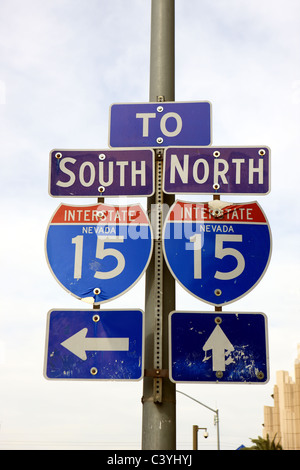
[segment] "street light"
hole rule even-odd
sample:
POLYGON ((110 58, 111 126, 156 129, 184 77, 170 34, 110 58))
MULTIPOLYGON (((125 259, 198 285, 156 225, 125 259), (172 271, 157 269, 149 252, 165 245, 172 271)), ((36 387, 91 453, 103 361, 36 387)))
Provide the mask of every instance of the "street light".
POLYGON ((219 423, 219 409, 215 410, 204 404, 192 397, 185 393, 178 390, 175 391, 184 395, 194 401, 203 406, 211 411, 215 413, 214 419, 214 423, 217 427, 217 449, 220 450, 220 442, 219 423))
POLYGON ((197 436, 198 430, 202 429, 205 430, 202 437, 207 438, 208 436, 207 428, 198 427, 197 425, 193 425, 193 450, 198 450, 198 434, 197 436))

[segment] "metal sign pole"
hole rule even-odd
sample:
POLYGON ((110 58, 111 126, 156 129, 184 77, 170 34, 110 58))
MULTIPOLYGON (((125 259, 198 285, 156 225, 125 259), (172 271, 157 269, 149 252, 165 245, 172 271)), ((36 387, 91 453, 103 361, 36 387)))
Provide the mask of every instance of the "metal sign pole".
MULTIPOLYGON (((162 187, 163 161, 163 154, 161 150, 156 150, 156 183, 155 194, 147 200, 148 212, 153 228, 155 240, 155 246, 152 258, 146 274, 145 331, 145 374, 143 385, 143 395, 142 450, 176 450, 176 396, 175 384, 168 379, 168 313, 175 309, 175 281, 165 264, 162 249, 163 207, 168 208, 174 201, 174 196, 163 194, 162 187)), ((150 66, 150 102, 158 102, 158 106, 163 106, 163 101, 174 101, 174 62, 174 33, 175 13, 174 0, 152 0, 151 11, 151 43, 150 66)))

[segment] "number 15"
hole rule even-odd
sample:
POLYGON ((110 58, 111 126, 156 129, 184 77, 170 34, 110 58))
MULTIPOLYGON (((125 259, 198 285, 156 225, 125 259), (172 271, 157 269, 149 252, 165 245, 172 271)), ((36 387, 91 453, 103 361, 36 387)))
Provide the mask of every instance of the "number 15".
MULTIPOLYGON (((242 242, 242 235, 223 235, 217 234, 215 241, 215 257, 222 260, 225 256, 230 255, 236 258, 237 262, 236 268, 228 272, 216 271, 214 277, 221 280, 229 280, 233 279, 237 277, 244 271, 245 265, 245 260, 242 254, 237 250, 233 248, 224 248, 223 245, 224 242, 242 242)), ((190 237, 190 242, 193 243, 194 257, 194 279, 202 279, 202 234, 196 234, 190 237)))
MULTIPOLYGON (((94 277, 98 279, 110 279, 117 276, 124 270, 125 266, 125 260, 123 254, 119 251, 115 249, 111 248, 104 248, 105 242, 116 243, 121 243, 125 240, 123 236, 107 236, 103 237, 97 237, 96 254, 96 258, 103 259, 107 256, 113 256, 117 261, 117 266, 112 270, 103 272, 99 271, 95 271, 94 277)), ((74 271, 74 279, 81 279, 82 275, 83 242, 83 235, 79 235, 71 239, 73 244, 75 244, 74 271)))

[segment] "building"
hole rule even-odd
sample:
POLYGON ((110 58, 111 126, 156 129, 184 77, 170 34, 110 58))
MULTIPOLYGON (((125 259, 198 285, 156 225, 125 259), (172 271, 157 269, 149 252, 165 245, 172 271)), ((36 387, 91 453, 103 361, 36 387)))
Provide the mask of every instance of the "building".
POLYGON ((264 420, 263 437, 266 438, 268 434, 271 441, 276 436, 275 443, 279 442, 284 450, 300 450, 300 343, 298 346, 298 355, 295 361, 295 382, 289 375, 287 371, 278 371, 276 374, 276 383, 273 396, 274 400, 274 406, 264 406, 264 420))

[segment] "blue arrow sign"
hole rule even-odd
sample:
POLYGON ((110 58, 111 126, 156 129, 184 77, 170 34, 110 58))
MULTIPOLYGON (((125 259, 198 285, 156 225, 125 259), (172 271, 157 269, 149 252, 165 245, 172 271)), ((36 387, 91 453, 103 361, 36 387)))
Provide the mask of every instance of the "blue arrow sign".
POLYGON ((148 147, 153 148, 164 147, 174 145, 201 145, 205 146, 211 144, 211 104, 208 102, 169 102, 156 103, 130 103, 114 104, 110 106, 109 131, 109 147, 148 147))
POLYGON ((172 312, 169 317, 169 325, 171 342, 170 349, 170 377, 173 382, 238 383, 266 383, 269 379, 268 339, 267 334, 267 319, 264 313, 206 312, 172 312))
POLYGON ((250 292, 262 278, 269 264, 271 253, 271 234, 268 222, 257 202, 242 204, 233 204, 216 200, 209 203, 189 203, 181 201, 176 201, 170 210, 165 223, 163 235, 163 244, 165 259, 174 277, 185 289, 198 298, 212 305, 223 305, 234 301, 250 292))
POLYGON ((46 255, 49 267, 55 278, 69 293, 86 302, 98 304, 108 301, 124 293, 129 289, 140 279, 148 265, 152 251, 152 232, 148 217, 139 204, 128 206, 112 206, 104 204, 99 204, 91 206, 73 206, 61 204, 56 211, 49 224, 46 236, 46 255))
POLYGON ((53 310, 48 313, 47 323, 46 344, 44 374, 48 379, 75 379, 120 380, 140 380, 143 375, 143 347, 144 333, 143 312, 139 310, 79 310, 75 311, 63 310, 53 310))

